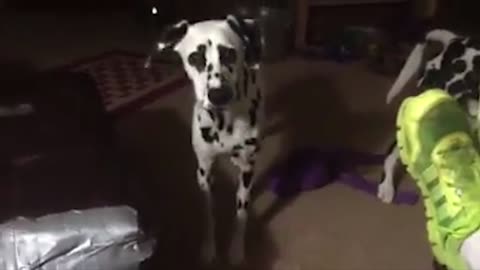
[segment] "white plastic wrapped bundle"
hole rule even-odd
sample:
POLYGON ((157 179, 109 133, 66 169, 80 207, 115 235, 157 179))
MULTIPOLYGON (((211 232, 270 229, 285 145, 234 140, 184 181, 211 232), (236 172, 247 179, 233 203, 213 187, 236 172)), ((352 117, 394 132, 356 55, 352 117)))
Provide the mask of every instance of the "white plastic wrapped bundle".
POLYGON ((0 225, 0 269, 5 270, 133 270, 138 269, 141 262, 150 257, 153 251, 154 241, 145 239, 137 224, 137 212, 129 207, 121 206, 117 207, 96 208, 82 211, 73 211, 45 216, 35 219, 31 219, 20 217, 0 225))

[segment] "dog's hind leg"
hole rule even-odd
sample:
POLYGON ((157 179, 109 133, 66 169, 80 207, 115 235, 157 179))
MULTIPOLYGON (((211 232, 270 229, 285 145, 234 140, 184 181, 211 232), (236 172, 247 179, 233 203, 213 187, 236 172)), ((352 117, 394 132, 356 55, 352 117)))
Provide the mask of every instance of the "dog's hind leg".
POLYGON ((468 266, 470 270, 480 270, 480 231, 477 231, 471 235, 465 240, 460 249, 461 255, 464 259, 468 266))
POLYGON ((391 146, 389 150, 388 155, 385 160, 384 163, 382 182, 378 185, 377 197, 381 200, 386 203, 391 203, 393 200, 395 194, 394 177, 396 166, 398 162, 399 158, 399 151, 395 141, 391 146))
POLYGON ((239 178, 236 197, 236 220, 229 255, 230 262, 234 265, 242 264, 245 256, 245 246, 246 230, 248 215, 248 210, 250 202, 250 193, 253 182, 255 165, 256 154, 258 147, 256 143, 252 144, 248 143, 240 149, 234 149, 231 158, 232 162, 239 170, 239 178))

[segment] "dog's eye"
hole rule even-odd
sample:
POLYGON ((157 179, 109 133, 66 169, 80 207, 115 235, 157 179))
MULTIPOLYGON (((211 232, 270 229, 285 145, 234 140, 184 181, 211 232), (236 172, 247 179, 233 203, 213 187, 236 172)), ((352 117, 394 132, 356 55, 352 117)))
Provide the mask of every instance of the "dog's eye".
POLYGON ((192 53, 191 53, 188 58, 188 63, 192 66, 196 68, 199 72, 201 72, 205 69, 206 65, 206 61, 205 54, 202 52, 197 51, 192 53))
POLYGON ((230 65, 236 62, 237 58, 237 54, 235 49, 226 47, 221 45, 218 46, 218 47, 220 58, 220 60, 221 64, 226 65, 230 65))

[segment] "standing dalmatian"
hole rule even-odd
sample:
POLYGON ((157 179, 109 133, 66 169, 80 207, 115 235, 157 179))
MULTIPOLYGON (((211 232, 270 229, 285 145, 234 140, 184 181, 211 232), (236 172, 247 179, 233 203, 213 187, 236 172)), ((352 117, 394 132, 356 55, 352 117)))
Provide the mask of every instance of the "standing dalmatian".
MULTIPOLYGON (((399 76, 394 83, 387 96, 387 104, 391 102, 396 95, 398 95, 405 86, 416 74, 421 73, 417 85, 420 91, 432 88, 437 88, 444 89, 464 106, 469 115, 472 116, 472 125, 476 127, 479 119, 478 106, 480 74, 480 43, 474 39, 469 37, 462 37, 446 30, 439 29, 430 31, 427 35, 424 42, 417 44, 409 56, 399 76), (429 42, 441 42, 444 48, 437 54, 427 59, 426 60, 425 51, 429 42)), ((395 141, 390 148, 387 157, 384 162, 384 176, 378 190, 377 196, 385 203, 390 203, 393 199, 395 193, 394 184, 394 173, 399 156, 395 141)))
POLYGON ((216 256, 214 230, 213 205, 211 191, 213 180, 211 169, 217 157, 221 154, 228 154, 234 164, 239 170, 236 198, 236 220, 232 244, 229 251, 230 263, 239 265, 244 259, 244 244, 250 196, 255 170, 256 157, 260 147, 260 129, 262 116, 262 96, 260 82, 260 38, 258 26, 254 20, 241 19, 229 14, 226 19, 202 21, 192 24, 184 20, 166 29, 157 45, 159 51, 172 50, 180 55, 186 73, 193 84, 196 100, 193 111, 192 128, 192 144, 198 160, 197 180, 206 202, 206 229, 202 255, 206 263, 212 262, 216 256))

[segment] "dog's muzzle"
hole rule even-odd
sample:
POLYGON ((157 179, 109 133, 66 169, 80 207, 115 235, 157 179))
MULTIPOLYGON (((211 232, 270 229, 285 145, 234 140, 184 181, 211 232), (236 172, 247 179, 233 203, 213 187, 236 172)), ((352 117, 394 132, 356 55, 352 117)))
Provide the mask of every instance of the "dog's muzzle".
POLYGON ((218 88, 213 88, 208 90, 208 98, 211 104, 217 107, 221 107, 226 105, 232 101, 234 97, 233 89, 229 87, 222 87, 218 88))

